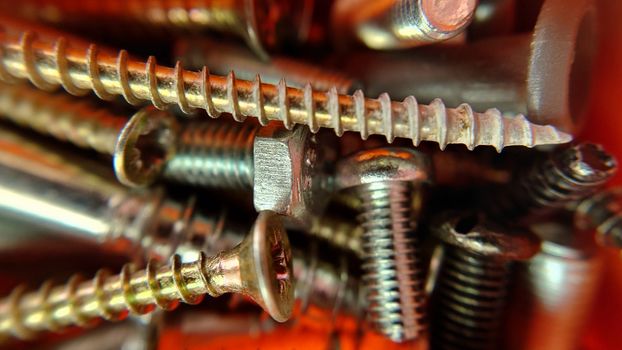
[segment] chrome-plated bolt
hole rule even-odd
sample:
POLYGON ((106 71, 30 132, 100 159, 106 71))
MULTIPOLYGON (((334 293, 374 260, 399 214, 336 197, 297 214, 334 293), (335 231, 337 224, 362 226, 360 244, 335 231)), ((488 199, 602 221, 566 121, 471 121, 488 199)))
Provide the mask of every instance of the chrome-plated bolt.
POLYGON ((212 30, 235 35, 245 40, 248 46, 260 57, 267 61, 268 57, 267 50, 277 48, 284 45, 305 40, 313 11, 312 6, 299 6, 287 1, 277 1, 235 0, 229 1, 195 0, 188 2, 151 1, 147 0, 115 0, 105 3, 87 1, 78 3, 70 0, 28 0, 12 4, 6 2, 0 3, 0 8, 7 13, 37 22, 46 23, 64 28, 69 27, 76 29, 93 29, 92 24, 97 22, 99 27, 115 31, 120 24, 125 30, 129 26, 138 27, 149 33, 160 33, 165 30, 199 33, 212 30))
POLYGON ((534 215, 544 215, 547 210, 558 209, 593 194, 613 176, 617 170, 617 162, 614 156, 605 151, 602 146, 588 143, 584 143, 567 148, 552 152, 549 157, 538 162, 524 173, 519 175, 516 181, 507 185, 505 190, 504 197, 498 195, 486 197, 488 210, 499 218, 515 218, 525 214, 534 215))
POLYGON ((390 49, 412 47, 434 43, 452 38, 462 33, 471 22, 476 6, 477 0, 458 0, 444 1, 422 0, 392 0, 379 2, 351 1, 337 1, 334 7, 332 23, 336 33, 346 33, 356 38, 370 48, 379 49, 390 49))
POLYGON ((251 298, 272 316, 276 321, 285 322, 291 315, 294 300, 293 291, 291 252, 286 232, 278 216, 269 212, 261 212, 248 237, 232 249, 207 258, 202 252, 196 260, 184 262, 176 254, 168 266, 159 267, 151 263, 143 270, 136 270, 127 264, 119 275, 111 275, 101 269, 92 281, 82 282, 80 277, 75 276, 64 286, 52 287, 51 283, 45 283, 38 292, 25 293, 21 288, 16 288, 8 298, 0 302, 0 336, 12 335, 21 338, 29 338, 37 331, 49 330, 54 331, 70 325, 86 326, 95 319, 102 318, 113 321, 125 318, 129 313, 148 314, 158 307, 165 310, 172 310, 182 301, 189 304, 198 304, 206 293, 215 298, 226 293, 241 293, 251 298))
POLYGON ((537 237, 530 233, 496 227, 473 215, 452 215, 448 218, 443 218, 433 225, 434 234, 442 241, 441 264, 436 276, 431 298, 431 347, 437 349, 465 348, 470 349, 495 349, 499 347, 500 333, 508 292, 511 263, 518 260, 526 260, 538 252, 540 243, 537 237))
POLYGON ((574 221, 576 227, 582 230, 596 230, 596 238, 598 243, 602 245, 622 249, 622 187, 614 187, 600 191, 593 195, 587 197, 578 204, 574 209, 574 221))
POLYGON ((420 102, 427 103, 441 97, 450 106, 468 102, 474 110, 498 108, 505 113, 524 114, 532 123, 552 125, 563 132, 576 133, 585 121, 591 87, 593 61, 596 53, 594 42, 598 40, 595 34, 597 23, 592 0, 579 0, 570 8, 565 0, 546 0, 543 5, 537 24, 533 33, 493 38, 465 45, 429 47, 406 53, 363 53, 349 55, 343 66, 348 73, 361 79, 366 94, 373 95, 386 92, 398 100, 414 94, 420 102))
POLYGON ((48 29, 42 29, 2 16, 3 35, 0 39, 0 80, 28 79, 39 87, 52 89, 61 85, 72 94, 81 94, 92 91, 104 99, 119 95, 134 104, 149 100, 159 109, 175 103, 184 111, 189 113, 195 108, 205 109, 211 117, 218 117, 222 112, 231 113, 236 121, 242 121, 248 116, 256 116, 262 125, 271 120, 281 120, 287 129, 297 124, 308 125, 312 132, 317 132, 321 126, 331 128, 339 135, 346 131, 358 131, 364 139, 371 134, 385 135, 390 142, 396 137, 410 138, 416 146, 422 141, 438 142, 441 148, 454 143, 467 145, 470 149, 480 145, 491 145, 500 150, 508 145, 532 147, 543 144, 567 143, 572 137, 551 127, 531 124, 522 116, 512 117, 502 116, 498 110, 489 110, 484 113, 474 113, 470 106, 464 104, 455 109, 446 107, 440 99, 428 105, 419 105, 414 97, 408 97, 402 102, 393 102, 387 93, 376 99, 366 99, 360 90, 351 95, 340 95, 334 87, 325 92, 315 92, 309 84, 302 89, 288 87, 284 79, 276 85, 262 83, 258 75, 254 81, 238 80, 232 72, 227 77, 210 75, 206 67, 200 72, 184 71, 179 63, 173 68, 158 66, 153 56, 144 62, 129 57, 125 50, 115 55, 48 29))
POLYGON ((573 228, 563 224, 546 222, 531 227, 543 239, 541 252, 525 262, 518 264, 516 278, 509 311, 510 319, 506 332, 508 332, 503 349, 539 349, 564 350, 575 349, 582 335, 598 289, 603 270, 603 262, 596 246, 591 232, 573 232, 573 228))
POLYGON ((420 267, 420 257, 416 251, 414 232, 416 227, 415 216, 411 209, 411 204, 414 198, 421 195, 422 186, 432 181, 430 161, 425 155, 413 150, 398 148, 381 148, 358 153, 338 163, 336 181, 338 189, 353 189, 362 200, 362 212, 358 218, 363 228, 363 281, 367 288, 367 299, 370 320, 382 334, 396 342, 408 341, 418 338, 425 330, 425 298, 420 267))

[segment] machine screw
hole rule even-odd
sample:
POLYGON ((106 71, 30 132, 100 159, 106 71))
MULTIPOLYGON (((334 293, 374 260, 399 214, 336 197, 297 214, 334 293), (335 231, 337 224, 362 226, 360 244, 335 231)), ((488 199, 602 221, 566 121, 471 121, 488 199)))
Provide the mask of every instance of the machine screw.
POLYGON ((526 260, 538 252, 540 243, 536 236, 530 233, 496 228, 474 215, 451 215, 449 219, 442 219, 433 226, 434 234, 443 242, 440 260, 441 264, 436 276, 431 299, 431 347, 437 349, 493 349, 498 348, 499 332, 508 292, 511 262, 519 260, 526 260))
POLYGON ((414 231, 416 226, 411 206, 414 197, 422 195, 422 187, 431 181, 431 166, 429 160, 423 154, 413 150, 397 148, 382 148, 358 153, 338 163, 336 179, 338 189, 353 189, 363 201, 363 212, 357 217, 364 230, 362 238, 364 281, 368 289, 367 299, 371 320, 381 333, 394 341, 399 342, 416 339, 424 332, 425 298, 420 267, 420 258, 415 249, 414 231))
POLYGON ((351 95, 340 95, 334 87, 325 92, 315 92, 309 83, 302 89, 288 87, 284 79, 276 85, 262 83, 258 75, 254 81, 238 80, 232 71, 227 77, 210 75, 206 67, 200 72, 184 71, 179 63, 173 69, 157 65, 154 56, 143 62, 129 57, 125 50, 115 56, 106 51, 99 51, 96 45, 89 45, 48 29, 40 29, 2 16, 3 35, 0 41, 0 80, 28 79, 38 87, 52 89, 61 85, 71 94, 83 94, 92 89, 103 100, 121 94, 132 104, 150 100, 159 109, 175 103, 185 112, 189 113, 195 108, 205 109, 211 117, 218 117, 222 112, 231 113, 236 121, 242 121, 248 116, 256 116, 263 126, 271 120, 281 120, 287 129, 297 124, 307 124, 313 133, 321 127, 333 128, 338 136, 347 131, 358 131, 364 139, 371 134, 385 135, 390 143, 396 137, 410 138, 416 146, 421 141, 438 142, 441 148, 453 143, 464 144, 471 149, 479 145, 491 145, 500 150, 504 147, 515 145, 530 147, 543 144, 567 143, 572 139, 570 135, 558 131, 553 127, 530 124, 522 115, 515 117, 502 116, 498 110, 489 110, 484 113, 474 113, 469 105, 464 104, 457 108, 446 108, 440 99, 428 105, 420 105, 412 95, 401 102, 392 102, 388 94, 383 94, 377 99, 366 99, 360 90, 351 95))
POLYGON ((427 103, 440 96, 450 106, 468 102, 474 110, 498 108, 505 113, 525 114, 531 123, 552 125, 563 132, 577 133, 585 120, 589 99, 595 46, 597 21, 592 0, 579 0, 570 9, 565 0, 545 0, 533 33, 493 38, 464 45, 445 45, 422 48, 406 53, 362 53, 349 55, 343 66, 348 73, 361 79, 366 93, 370 95, 388 92, 398 100, 414 93, 420 102, 427 103))
POLYGON ((358 1, 337 1, 333 13, 332 23, 336 33, 349 33, 370 48, 379 49, 390 49, 412 47, 433 43, 449 39, 462 33, 471 22, 477 4, 475 0, 432 1, 428 0, 394 0, 392 1, 385 1, 381 4, 358 1))
POLYGON ((169 266, 158 267, 151 263, 143 270, 135 270, 127 264, 119 275, 111 276, 104 270, 100 270, 91 282, 82 282, 80 277, 75 276, 64 286, 52 288, 50 283, 45 283, 39 291, 23 295, 23 289, 17 288, 0 306, 0 335, 13 335, 20 338, 30 338, 33 331, 56 330, 71 325, 87 326, 93 320, 100 317, 110 320, 124 319, 129 313, 144 314, 152 312, 156 306, 165 310, 172 310, 182 301, 189 304, 197 304, 206 293, 215 298, 225 293, 241 293, 251 298, 279 322, 284 322, 290 317, 294 303, 293 292, 291 253, 286 232, 278 216, 269 212, 261 212, 248 237, 233 249, 220 253, 207 259, 202 252, 198 259, 183 263, 178 255, 174 256, 169 266))
POLYGON ((499 218, 514 218, 527 214, 544 215, 546 210, 558 208, 591 195, 614 175, 617 169, 617 162, 615 158, 604 150, 602 146, 588 143, 584 143, 551 153, 549 157, 538 162, 532 167, 518 177, 517 181, 507 186, 505 198, 501 199, 497 196, 487 198, 489 211, 499 218))
POLYGON ((582 230, 596 230, 596 237, 599 244, 620 249, 622 246, 622 187, 614 187, 598 192, 594 195, 587 197, 576 206, 574 216, 575 226, 582 230))

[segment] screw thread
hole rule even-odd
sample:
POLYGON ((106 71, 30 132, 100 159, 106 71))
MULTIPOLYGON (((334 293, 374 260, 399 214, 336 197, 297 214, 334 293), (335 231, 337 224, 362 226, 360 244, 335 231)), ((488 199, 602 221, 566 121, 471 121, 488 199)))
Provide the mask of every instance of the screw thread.
POLYGON ((414 229, 415 225, 411 217, 412 189, 408 182, 373 183, 357 189, 363 201, 363 212, 358 217, 364 230, 363 237, 363 280, 368 289, 367 301, 371 320, 384 335, 396 342, 415 339, 424 331, 425 306, 426 300, 424 293, 423 274, 420 268, 420 258, 415 249, 414 229))
POLYGON ((311 235, 326 241, 338 248, 352 252, 360 257, 364 255, 362 245, 361 238, 363 234, 363 228, 347 221, 326 215, 322 217, 314 217, 312 221, 311 227, 308 232, 311 235))
POLYGON ((560 152, 555 152, 549 158, 539 162, 518 180, 518 185, 513 185, 509 190, 505 200, 500 201, 495 199, 491 210, 500 217, 515 217, 528 213, 533 213, 536 209, 561 207, 569 203, 586 197, 593 193, 612 177, 617 169, 617 163, 614 157, 598 145, 584 143, 571 147, 560 152))
POLYGON ((499 331, 504 310, 508 288, 510 265, 505 262, 477 255, 455 247, 445 246, 442 264, 432 298, 433 302, 433 307, 431 323, 431 346, 436 349, 493 349, 498 348, 499 331))
POLYGON ((613 187, 586 198, 576 207, 575 216, 576 225, 581 229, 590 230, 596 229, 597 237, 598 242, 603 245, 618 248, 622 248, 622 187, 613 187))
POLYGON ((92 281, 82 282, 81 277, 73 276, 66 285, 52 288, 51 283, 45 283, 38 292, 23 294, 21 289, 16 289, 10 297, 1 303, 0 334, 7 335, 11 334, 19 338, 27 339, 33 336, 35 331, 56 330, 71 325, 88 326, 91 322, 99 317, 112 321, 124 319, 129 313, 140 314, 150 313, 157 307, 166 310, 173 310, 180 301, 190 304, 197 304, 207 292, 214 297, 220 295, 212 290, 207 276, 210 272, 205 270, 210 263, 202 253, 197 259, 183 264, 179 256, 173 257, 169 266, 157 267, 151 261, 144 270, 135 270, 129 265, 124 266, 120 274, 111 276, 104 270, 100 270, 92 281))
POLYGON ((249 123, 205 122, 194 122, 185 126, 179 139, 176 155, 168 161, 164 173, 165 177, 176 181, 195 185, 212 186, 223 188, 232 188, 247 189, 252 187, 253 181, 253 143, 258 126, 249 123))
POLYGON ((391 9, 392 21, 390 30, 402 41, 401 46, 416 46, 422 43, 440 41, 449 39, 463 32, 470 22, 473 16, 475 8, 475 1, 461 1, 462 5, 454 4, 448 6, 456 6, 451 10, 452 18, 448 17, 447 10, 436 8, 438 5, 424 7, 420 1, 406 0, 400 0, 395 2, 391 9), (436 22, 430 19, 430 15, 438 17, 440 16, 445 23, 438 23, 439 18, 436 18, 436 22))
POLYGON ((0 112, 1 118, 7 119, 21 126, 30 128, 40 133, 50 135, 57 139, 70 142, 82 148, 91 148, 101 153, 112 154, 118 134, 128 120, 124 116, 115 114, 104 108, 98 107, 88 101, 73 99, 65 95, 48 93, 29 87, 24 84, 14 85, 0 84, 0 112))
POLYGON ((0 44, 0 80, 25 78, 42 88, 54 88, 61 85, 70 93, 79 94, 91 90, 105 100, 121 94, 131 105, 150 100, 159 109, 175 103, 188 114, 195 108, 205 109, 211 117, 218 117, 222 112, 231 113, 236 121, 242 121, 248 116, 256 116, 263 126, 271 120, 281 120, 288 129, 297 124, 308 125, 314 133, 321 127, 333 128, 338 136, 347 131, 358 131, 364 139, 371 134, 384 135, 390 143, 396 137, 410 138, 416 146, 422 141, 436 141, 442 149, 449 144, 464 144, 470 149, 480 145, 493 145, 497 150, 514 145, 532 147, 536 145, 564 143, 571 141, 571 135, 560 132, 551 126, 532 125, 524 116, 506 117, 494 109, 475 114, 467 103, 455 108, 447 108, 439 98, 428 105, 418 104, 413 96, 408 97, 402 102, 393 102, 385 92, 377 99, 366 98, 360 89, 352 95, 340 95, 334 86, 326 92, 315 92, 309 83, 302 89, 288 87, 284 79, 275 85, 262 83, 258 75, 254 81, 238 80, 232 71, 226 77, 211 75, 205 66, 201 72, 184 71, 178 61, 174 69, 157 65, 154 56, 143 62, 133 59, 123 50, 116 56, 98 49, 96 45, 88 46, 48 31, 35 33, 29 27, 8 18, 2 18, 4 32, 0 44), (47 38, 40 40, 38 36, 47 33, 47 38))

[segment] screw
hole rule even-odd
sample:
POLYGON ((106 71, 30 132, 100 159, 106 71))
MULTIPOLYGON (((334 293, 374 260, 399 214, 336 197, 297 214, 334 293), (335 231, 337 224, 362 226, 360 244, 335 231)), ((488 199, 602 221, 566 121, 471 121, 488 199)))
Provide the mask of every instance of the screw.
POLYGON ((532 228, 543 239, 542 251, 526 262, 519 264, 509 314, 511 315, 508 329, 509 333, 504 348, 511 349, 574 349, 579 342, 598 288, 603 265, 591 232, 573 232, 573 228, 557 223, 547 222, 532 228))
POLYGON ((297 124, 307 124, 314 133, 321 127, 333 128, 339 136, 345 131, 358 131, 364 139, 371 134, 385 135, 390 142, 396 137, 410 138, 416 146, 421 141, 439 142, 441 148, 452 143, 466 144, 470 149, 480 145, 493 145, 499 150, 506 146, 517 145, 530 147, 543 144, 567 143, 572 139, 570 135, 559 132, 554 127, 533 125, 522 116, 512 118, 503 116, 496 110, 490 110, 485 113, 474 113, 468 104, 455 109, 447 108, 439 99, 428 105, 419 105, 413 97, 408 97, 402 103, 392 102, 388 94, 382 94, 379 99, 366 99, 359 90, 352 95, 339 95, 334 87, 327 92, 314 92, 309 84, 303 89, 287 87, 285 80, 276 85, 262 83, 258 76, 254 81, 237 80, 232 71, 227 77, 210 75, 206 66, 200 73, 183 70, 179 62, 174 69, 158 66, 153 56, 144 62, 129 58, 126 51, 120 51, 117 56, 98 50, 96 45, 87 45, 49 30, 32 31, 33 27, 2 16, 3 37, 0 41, 0 80, 29 79, 38 87, 53 88, 62 85, 69 93, 78 94, 92 90, 101 98, 110 98, 115 95, 123 95, 131 104, 150 100, 158 109, 176 103, 182 111, 189 112, 194 108, 204 108, 210 116, 217 117, 222 112, 231 113, 236 121, 240 121, 250 115, 258 118, 262 125, 271 120, 281 120, 287 129, 297 124))
POLYGON ((357 256, 362 257, 364 253, 361 240, 364 231, 362 227, 349 222, 335 216, 327 215, 320 217, 313 217, 310 229, 308 230, 308 234, 314 237, 330 242, 330 244, 345 251, 353 252, 357 256))
POLYGON ((609 189, 603 190, 592 196, 588 196, 584 199, 576 206, 574 216, 575 226, 583 230, 596 230, 596 237, 599 244, 606 246, 618 248, 622 248, 622 187, 615 187, 609 189))
POLYGON ((498 196, 487 199, 489 210, 500 218, 514 218, 525 214, 538 215, 543 215, 544 211, 562 207, 570 203, 591 195, 614 175, 617 169, 617 162, 615 158, 604 150, 602 146, 588 143, 583 143, 562 150, 551 153, 549 157, 538 162, 524 173, 519 176, 517 180, 506 188, 505 198, 501 200, 498 196))
POLYGON ((369 47, 375 49, 389 49, 413 47, 424 45, 446 40, 461 34, 471 22, 478 1, 472 0, 433 1, 427 0, 395 0, 393 1, 386 1, 382 4, 374 4, 361 1, 347 1, 337 2, 334 11, 332 22, 336 33, 347 33, 355 37, 369 47))
POLYGON ((427 103, 440 96, 449 105, 467 102, 475 110, 484 110, 488 108, 499 108, 505 113, 525 114, 531 122, 538 124, 550 124, 562 131, 576 133, 585 119, 590 92, 596 36, 597 23, 592 0, 578 0, 570 9, 565 0, 546 0, 543 5, 535 30, 531 33, 483 40, 466 45, 425 47, 409 53, 364 53, 349 55, 343 66, 349 74, 360 78, 368 95, 387 92, 398 99, 414 94, 420 102, 427 103))
POLYGON ((91 282, 82 282, 80 277, 75 276, 64 286, 52 288, 50 283, 45 283, 38 292, 23 294, 22 288, 15 289, 11 295, 1 303, 0 335, 13 335, 20 338, 30 338, 33 331, 54 330, 71 325, 87 325, 94 319, 101 317, 111 321, 125 318, 129 313, 144 314, 152 312, 156 306, 165 310, 172 310, 182 301, 189 304, 198 304, 205 293, 215 298, 225 293, 241 293, 251 298, 279 322, 284 322, 290 317, 293 305, 293 294, 291 254, 286 232, 278 216, 269 212, 261 212, 248 237, 234 248, 207 259, 202 252, 196 260, 183 263, 178 255, 174 256, 169 266, 158 267, 151 263, 143 270, 135 270, 127 264, 119 275, 111 276, 104 270, 100 270, 91 282))
POLYGON ((361 85, 343 73, 329 70, 321 66, 317 66, 307 62, 283 56, 272 56, 269 61, 262 61, 245 48, 235 44, 203 38, 181 38, 175 46, 175 56, 179 58, 185 67, 192 69, 200 69, 204 66, 208 66, 213 73, 225 75, 234 70, 237 78, 245 80, 254 80, 257 74, 261 75, 262 82, 270 84, 278 84, 281 79, 286 79, 289 87, 304 88, 308 82, 314 90, 327 91, 334 86, 341 95, 352 91, 357 87, 361 85))
POLYGON ((394 341, 399 342, 416 339, 424 330, 424 310, 425 298, 423 290, 423 283, 418 266, 420 257, 415 251, 415 240, 412 236, 416 226, 412 217, 411 204, 415 196, 420 196, 421 187, 430 181, 431 166, 428 159, 424 155, 413 150, 397 148, 382 148, 358 153, 338 163, 336 180, 338 189, 353 189, 362 200, 363 212, 357 217, 364 230, 362 238, 364 281, 368 289, 367 298, 371 320, 382 334, 394 341))
POLYGON ((526 260, 539 251, 539 241, 535 235, 525 232, 497 228, 474 215, 452 215, 447 219, 443 219, 433 226, 435 235, 443 242, 441 260, 441 264, 432 294, 431 347, 439 349, 464 348, 471 349, 498 349, 498 337, 508 292, 511 262, 518 260, 526 260))

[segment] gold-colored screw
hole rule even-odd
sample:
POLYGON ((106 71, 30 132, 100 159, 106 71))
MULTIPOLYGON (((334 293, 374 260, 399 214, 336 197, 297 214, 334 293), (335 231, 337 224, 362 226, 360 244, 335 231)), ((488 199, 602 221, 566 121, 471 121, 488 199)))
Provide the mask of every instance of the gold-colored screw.
POLYGON ((290 245, 279 215, 267 211, 260 213, 249 235, 237 247, 208 258, 203 253, 195 260, 183 263, 178 255, 173 257, 170 266, 157 267, 152 262, 143 270, 135 271, 127 264, 119 275, 111 276, 102 269, 92 281, 82 282, 79 277, 74 277, 64 286, 52 288, 50 283, 45 283, 39 291, 23 295, 22 289, 18 288, 6 299, 0 303, 0 336, 14 336, 25 339, 31 337, 36 331, 56 330, 69 325, 87 326, 99 317, 109 320, 124 319, 129 313, 146 314, 158 307, 167 310, 174 309, 180 301, 190 304, 197 304, 206 293, 214 297, 230 292, 248 295, 277 321, 284 322, 290 317, 293 308, 294 292, 290 245))
POLYGON ((153 56, 144 62, 132 58, 123 50, 116 56, 107 51, 99 51, 96 45, 88 45, 47 29, 38 29, 35 33, 33 26, 0 16, 3 32, 0 38, 0 79, 7 81, 18 79, 28 79, 40 88, 51 89, 62 85, 68 92, 78 95, 93 90, 100 98, 108 99, 121 94, 132 105, 150 100, 159 109, 175 103, 185 112, 189 113, 195 108, 205 109, 211 117, 218 117, 222 112, 231 113, 238 122, 255 115, 263 125, 272 120, 281 120, 288 129, 297 124, 306 124, 315 133, 322 127, 333 128, 339 136, 346 131, 358 131, 364 139, 371 134, 385 135, 390 143, 395 137, 410 138, 416 146, 422 141, 436 141, 442 149, 449 144, 464 144, 470 149, 480 145, 491 145, 500 150, 505 147, 515 145, 530 147, 543 144, 569 143, 572 137, 549 126, 533 125, 524 116, 508 117, 493 109, 483 113, 474 113, 469 105, 464 104, 456 108, 447 108, 439 98, 429 105, 418 104, 413 96, 408 97, 402 102, 393 102, 388 94, 381 94, 378 99, 365 98, 360 90, 351 95, 340 95, 334 87, 325 92, 315 92, 309 84, 302 89, 288 87, 284 79, 275 85, 262 83, 258 75, 254 81, 238 80, 233 72, 225 77, 211 75, 205 66, 201 72, 184 71, 179 63, 173 68, 158 66, 153 56))

